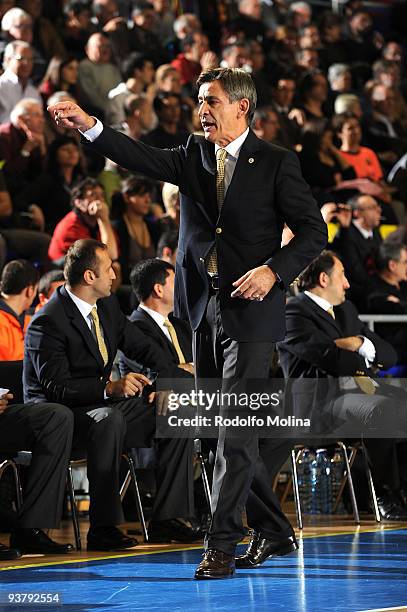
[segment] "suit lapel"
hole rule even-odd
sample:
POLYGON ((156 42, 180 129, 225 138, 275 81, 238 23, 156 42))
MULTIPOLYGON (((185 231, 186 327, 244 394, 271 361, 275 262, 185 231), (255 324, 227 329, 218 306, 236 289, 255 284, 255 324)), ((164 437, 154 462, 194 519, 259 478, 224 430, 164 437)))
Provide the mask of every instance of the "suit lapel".
POLYGON ((253 172, 256 168, 258 160, 260 145, 260 141, 250 128, 248 135, 241 148, 239 155, 233 174, 231 182, 227 190, 222 210, 227 206, 236 201, 243 186, 253 183, 253 172))
MULTIPOLYGON (((137 311, 141 313, 145 320, 148 324, 153 326, 154 332, 158 334, 166 343, 173 354, 176 360, 178 361, 178 356, 172 342, 168 338, 164 332, 161 328, 147 312, 138 306, 137 311)), ((172 322, 174 325, 173 321, 172 322)))
POLYGON ((104 369, 104 365, 102 357, 97 344, 90 329, 86 323, 82 315, 66 291, 64 286, 60 288, 60 293, 67 316, 70 318, 72 324, 82 337, 84 341, 84 346, 87 347, 96 360, 103 371, 104 369))
POLYGON ((332 316, 305 294, 301 294, 303 301, 307 306, 317 317, 321 319, 330 326, 332 326, 337 332, 341 337, 342 332, 339 324, 337 320, 332 317, 332 316))

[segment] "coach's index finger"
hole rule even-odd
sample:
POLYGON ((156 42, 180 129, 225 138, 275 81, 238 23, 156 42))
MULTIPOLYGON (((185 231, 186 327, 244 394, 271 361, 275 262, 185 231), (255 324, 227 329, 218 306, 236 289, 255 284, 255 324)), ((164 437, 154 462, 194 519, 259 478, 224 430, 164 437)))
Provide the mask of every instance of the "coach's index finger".
POLYGON ((66 101, 64 102, 60 102, 50 106, 47 109, 58 126, 86 131, 95 125, 96 120, 85 112, 83 109, 73 102, 66 101))

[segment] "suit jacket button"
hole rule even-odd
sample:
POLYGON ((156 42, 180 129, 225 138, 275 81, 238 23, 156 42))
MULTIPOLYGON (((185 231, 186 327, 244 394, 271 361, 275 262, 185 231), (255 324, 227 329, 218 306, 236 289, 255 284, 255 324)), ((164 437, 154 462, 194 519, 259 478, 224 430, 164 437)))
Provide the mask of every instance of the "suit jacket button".
POLYGON ((221 234, 222 233, 222 229, 221 227, 217 227, 215 231, 216 231, 217 234, 221 234))
POLYGON ((204 258, 200 257, 199 260, 200 262, 204 262, 204 258))
POLYGON ((103 380, 103 376, 101 376, 100 379, 101 382, 103 380))

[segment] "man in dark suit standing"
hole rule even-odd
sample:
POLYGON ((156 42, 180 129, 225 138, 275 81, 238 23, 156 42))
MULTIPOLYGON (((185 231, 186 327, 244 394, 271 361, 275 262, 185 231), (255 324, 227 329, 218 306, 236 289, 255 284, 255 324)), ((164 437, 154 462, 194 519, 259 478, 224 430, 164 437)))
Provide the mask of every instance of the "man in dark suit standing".
MULTIPOLYGON (((199 115, 205 136, 191 135, 186 146, 171 150, 154 149, 110 129, 72 103, 61 103, 49 108, 58 124, 81 130, 92 149, 114 160, 122 166, 180 186, 181 220, 175 287, 175 315, 189 320, 194 333, 194 362, 198 378, 222 378, 222 390, 231 390, 230 381, 268 377, 270 361, 275 342, 285 336, 284 316, 285 290, 295 277, 325 246, 327 238, 326 227, 301 175, 297 155, 259 140, 249 127, 256 105, 256 91, 251 77, 241 69, 214 69, 201 74, 197 83, 199 90, 199 115), (285 221, 296 236, 287 246, 281 249, 281 235, 285 221)), ((235 546, 243 535, 242 514, 251 486, 256 490, 255 519, 251 526, 256 532, 250 547, 253 552, 258 544, 262 549, 261 561, 271 554, 271 549, 293 546, 292 529, 287 520, 270 513, 269 456, 266 451, 272 440, 264 445, 259 456, 259 437, 233 438, 220 431, 212 494, 212 523, 208 534, 206 554, 195 574, 196 578, 224 578, 233 575, 235 546)))
MULTIPOLYGON (((72 409, 75 420, 74 444, 81 450, 86 450, 90 497, 90 528, 88 534, 88 548, 94 550, 113 550, 131 548, 136 544, 135 540, 124 535, 116 526, 124 521, 119 492, 119 467, 123 448, 148 447, 155 432, 155 405, 143 397, 143 390, 150 382, 144 375, 131 372, 116 381, 110 380, 113 362, 118 348, 137 362, 142 354, 152 363, 155 359, 154 349, 142 333, 130 323, 121 311, 115 296, 109 295, 115 275, 106 245, 91 239, 75 241, 67 253, 64 270, 66 285, 57 289, 51 299, 32 320, 26 334, 23 381, 25 401, 60 401, 72 409)), ((189 477, 190 472, 188 440, 160 440, 156 473, 158 492, 162 483, 166 492, 157 495, 153 513, 154 521, 193 516, 192 490, 189 477)))
POLYGON ((301 294, 289 300, 286 309, 287 334, 284 341, 278 344, 281 365, 285 376, 289 381, 294 414, 311 419, 311 425, 318 425, 318 434, 328 437, 338 430, 338 436, 362 437, 366 447, 378 496, 379 509, 384 519, 391 520, 404 520, 407 516, 407 511, 398 505, 389 490, 399 489, 400 485, 393 435, 406 428, 405 399, 402 394, 373 380, 375 367, 391 368, 397 357, 392 346, 369 329, 358 317, 357 311, 353 304, 345 299, 345 292, 349 287, 342 262, 330 251, 325 251, 310 264, 300 277, 301 294), (387 435, 387 439, 378 437, 387 435))

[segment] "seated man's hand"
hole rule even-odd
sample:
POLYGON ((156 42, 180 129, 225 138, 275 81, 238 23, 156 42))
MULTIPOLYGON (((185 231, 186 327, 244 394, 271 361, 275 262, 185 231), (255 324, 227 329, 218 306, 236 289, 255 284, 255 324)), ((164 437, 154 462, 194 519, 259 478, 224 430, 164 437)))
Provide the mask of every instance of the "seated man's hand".
POLYGON ((363 344, 363 339, 358 336, 349 336, 351 337, 339 338, 334 340, 335 344, 339 348, 353 352, 357 352, 363 344))
POLYGON ((192 363, 186 363, 182 364, 179 364, 178 367, 188 372, 193 375, 194 375, 194 364, 192 363))
POLYGON ((13 399, 13 395, 12 393, 8 393, 0 397, 0 415, 4 413, 7 408, 8 404, 9 401, 13 399))
POLYGON ((147 377, 142 374, 136 373, 129 373, 118 380, 109 382, 106 386, 106 393, 108 397, 133 397, 141 394, 146 385, 151 385, 151 383, 147 377))

